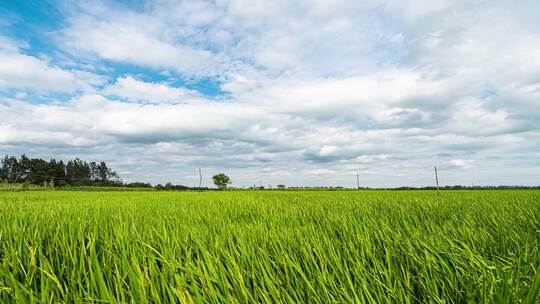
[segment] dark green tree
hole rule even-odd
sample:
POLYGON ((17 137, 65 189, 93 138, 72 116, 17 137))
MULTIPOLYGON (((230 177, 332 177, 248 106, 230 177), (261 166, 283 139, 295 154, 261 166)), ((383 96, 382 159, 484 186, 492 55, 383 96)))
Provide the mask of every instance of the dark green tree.
POLYGON ((20 162, 24 168, 24 180, 29 183, 33 184, 42 185, 47 183, 51 177, 49 171, 49 163, 42 159, 30 159, 22 155, 20 162))
POLYGON ((10 156, 6 155, 2 160, 2 166, 1 164, 2 169, 0 170, 1 178, 6 180, 9 182, 16 182, 20 181, 24 174, 24 169, 22 165, 19 161, 15 156, 10 156))
POLYGON ((87 185, 91 183, 91 170, 90 165, 86 162, 78 158, 75 158, 67 162, 66 169, 66 177, 70 184, 79 185, 87 185))
POLYGON ((99 180, 102 182, 108 182, 112 180, 113 179, 118 178, 118 174, 110 168, 108 167, 104 161, 101 161, 97 167, 97 171, 99 180))
POLYGON ((220 173, 213 176, 213 178, 214 184, 220 189, 226 189, 229 184, 231 184, 231 181, 229 177, 223 173, 220 173))

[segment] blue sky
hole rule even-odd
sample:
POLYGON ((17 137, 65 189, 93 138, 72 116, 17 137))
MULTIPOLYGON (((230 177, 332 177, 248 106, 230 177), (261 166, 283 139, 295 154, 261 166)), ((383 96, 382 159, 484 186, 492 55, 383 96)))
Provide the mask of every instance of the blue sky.
POLYGON ((203 168, 208 185, 212 173, 227 172, 236 186, 250 186, 262 180, 264 184, 355 186, 357 172, 364 186, 432 185, 432 169, 435 164, 440 168, 442 184, 540 184, 540 22, 537 17, 540 6, 537 1, 424 1, 257 1, 221 0, 217 1, 89 1, 77 4, 57 1, 0 1, 0 152, 14 154, 26 153, 33 157, 70 159, 75 156, 90 160, 106 160, 127 180, 198 185, 197 167, 203 168))

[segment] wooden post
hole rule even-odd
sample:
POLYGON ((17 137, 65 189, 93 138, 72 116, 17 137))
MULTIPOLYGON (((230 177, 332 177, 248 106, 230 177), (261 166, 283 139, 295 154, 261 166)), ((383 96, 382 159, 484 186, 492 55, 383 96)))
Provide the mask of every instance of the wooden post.
POLYGON ((438 195, 440 194, 439 189, 438 175, 437 168, 438 167, 434 166, 435 176, 436 182, 436 186, 438 195))

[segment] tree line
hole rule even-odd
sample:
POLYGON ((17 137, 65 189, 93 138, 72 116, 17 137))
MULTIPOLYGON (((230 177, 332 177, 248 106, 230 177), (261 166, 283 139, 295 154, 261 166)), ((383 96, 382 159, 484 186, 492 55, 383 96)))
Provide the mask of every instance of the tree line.
POLYGON ((99 162, 93 161, 89 162, 76 158, 65 162, 61 160, 51 159, 48 161, 37 158, 30 158, 24 154, 18 158, 12 155, 5 155, 1 161, 0 172, 0 181, 5 181, 9 183, 25 183, 48 186, 62 186, 66 185, 81 186, 97 185, 102 186, 112 186, 122 184, 117 173, 113 170, 103 161, 99 162))
MULTIPOLYGON (((169 182, 164 185, 158 184, 154 186, 149 183, 140 182, 124 183, 120 178, 117 172, 113 170, 103 161, 98 162, 94 161, 88 162, 78 158, 74 158, 66 162, 52 158, 48 161, 38 158, 29 158, 25 153, 18 158, 12 155, 5 155, 0 162, 0 183, 4 182, 16 184, 27 184, 50 187, 75 186, 109 186, 135 188, 153 188, 157 190, 212 190, 206 187, 190 187, 182 185, 174 185, 169 182)), ((225 189, 231 183, 230 178, 226 175, 222 173, 213 176, 213 180, 216 186, 220 189, 225 189)))

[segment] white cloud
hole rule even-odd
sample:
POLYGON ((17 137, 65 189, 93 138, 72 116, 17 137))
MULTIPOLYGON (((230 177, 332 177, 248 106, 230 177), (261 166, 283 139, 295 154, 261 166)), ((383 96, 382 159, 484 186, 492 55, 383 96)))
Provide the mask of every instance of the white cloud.
MULTIPOLYGON (((357 123, 365 127, 393 127, 401 125, 405 127, 412 127, 429 119, 428 114, 423 113, 422 109, 408 108, 407 102, 413 100, 427 100, 431 98, 436 102, 439 94, 445 94, 448 86, 444 82, 422 78, 418 73, 395 70, 381 72, 360 77, 315 79, 301 81, 287 78, 273 83, 271 82, 259 89, 251 90, 236 95, 239 100, 255 102, 278 112, 313 117, 325 120, 339 119, 357 123)), ((228 84, 224 87, 232 86, 237 88, 237 84, 228 84)))
MULTIPOLYGON (((57 105, 40 104, 36 105, 12 100, 4 100, 4 105, 0 110, 0 116, 4 121, 12 126, 17 125, 19 130, 35 131, 53 129, 63 132, 73 133, 74 137, 79 132, 81 138, 88 137, 89 141, 102 135, 106 136, 105 140, 115 137, 118 141, 153 143, 162 141, 211 139, 230 139, 237 138, 242 139, 243 133, 249 131, 249 126, 264 122, 266 114, 258 109, 245 105, 234 103, 218 103, 198 101, 182 104, 164 104, 158 105, 148 104, 126 103, 109 100, 99 94, 91 94, 78 97, 65 104, 57 105)), ((24 136, 4 137, 4 143, 8 143, 14 139, 29 142, 24 136)), ((250 136, 245 136, 247 141, 250 136)))
POLYGON ((176 103, 185 102, 194 98, 196 94, 188 90, 181 88, 175 88, 162 83, 149 83, 134 78, 130 76, 125 76, 127 77, 118 78, 114 84, 106 87, 102 92, 106 95, 112 95, 132 101, 143 101, 151 103, 176 103))
POLYGON ((19 99, 23 99, 27 97, 29 95, 25 92, 18 92, 15 94, 15 98, 19 99))
POLYGON ((65 70, 50 63, 46 60, 36 57, 23 54, 16 43, 6 38, 0 37, 0 90, 5 89, 30 89, 48 91, 73 92, 80 90, 89 90, 94 85, 102 83, 101 78, 87 72, 75 70, 65 70))
POLYGON ((67 47, 96 54, 102 58, 117 61, 131 63, 157 69, 169 69, 182 73, 202 75, 213 74, 214 65, 220 63, 210 51, 168 41, 162 34, 165 24, 153 25, 154 21, 144 16, 129 13, 124 15, 120 14, 110 19, 99 19, 86 15, 74 17, 70 21, 71 26, 63 31, 63 38, 67 47))
POLYGON ((469 168, 473 166, 474 162, 474 160, 466 159, 454 159, 448 161, 448 164, 454 167, 461 168, 469 168))

